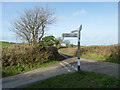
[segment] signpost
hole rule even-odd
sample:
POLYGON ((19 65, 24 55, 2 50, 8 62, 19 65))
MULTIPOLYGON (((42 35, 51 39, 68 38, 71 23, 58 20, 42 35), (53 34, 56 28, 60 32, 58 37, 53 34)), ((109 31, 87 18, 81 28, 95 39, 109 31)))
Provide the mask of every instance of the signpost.
POLYGON ((78 64, 77 62, 78 66, 78 71, 80 71, 80 38, 82 27, 82 25, 79 25, 81 26, 77 29, 79 30, 74 30, 70 32, 72 33, 63 33, 62 36, 65 37, 78 37, 78 64), (78 33, 75 33, 76 32, 78 33))

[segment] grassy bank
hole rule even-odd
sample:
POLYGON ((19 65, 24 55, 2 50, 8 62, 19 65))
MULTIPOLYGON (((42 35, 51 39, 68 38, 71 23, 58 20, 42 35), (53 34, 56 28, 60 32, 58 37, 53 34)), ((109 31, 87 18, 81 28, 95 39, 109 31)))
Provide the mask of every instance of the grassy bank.
MULTIPOLYGON (((95 60, 99 60, 109 62, 116 63, 120 63, 119 57, 120 59, 120 54, 118 54, 120 50, 120 46, 116 45, 112 45, 110 46, 89 46, 81 47, 81 56, 82 58, 86 58, 95 60)), ((73 56, 77 56, 77 48, 69 48, 65 49, 60 49, 59 52, 65 54, 72 55, 73 56)))
POLYGON ((35 69, 48 64, 48 65, 52 63, 54 63, 60 60, 61 60, 65 59, 61 56, 59 54, 56 47, 48 47, 38 48, 27 45, 13 45, 15 46, 6 47, 2 48, 2 77, 5 77, 18 74, 21 73, 35 69))
POLYGON ((2 72, 2 74, 3 72, 2 77, 12 76, 15 75, 29 71, 39 68, 47 66, 58 62, 59 61, 53 60, 42 64, 41 63, 33 64, 29 67, 23 67, 21 64, 21 68, 19 65, 19 67, 17 66, 9 67, 11 66, 3 67, 2 72))
POLYGON ((120 87, 120 80, 119 80, 114 77, 108 76, 104 74, 100 74, 92 72, 88 72, 82 71, 80 72, 78 72, 66 74, 56 76, 42 81, 37 82, 27 86, 24 87, 27 88, 116 88, 120 87))

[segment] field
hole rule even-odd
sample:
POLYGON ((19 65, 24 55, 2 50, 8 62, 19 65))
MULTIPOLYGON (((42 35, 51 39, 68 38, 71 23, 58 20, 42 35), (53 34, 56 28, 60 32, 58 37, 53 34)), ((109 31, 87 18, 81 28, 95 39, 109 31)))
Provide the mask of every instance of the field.
POLYGON ((76 51, 77 51, 77 48, 75 47, 73 48, 63 48, 58 50, 60 54, 61 53, 68 55, 73 56, 74 56, 76 51))
POLYGON ((16 44, 14 43, 4 42, 0 42, 0 47, 5 47, 10 46, 16 44))
MULTIPOLYGON (((81 56, 82 58, 86 58, 90 59, 97 60, 105 61, 115 63, 120 63, 120 59, 119 61, 120 56, 119 52, 120 50, 120 46, 116 45, 112 45, 108 46, 87 46, 81 47, 81 56)), ((77 48, 65 48, 63 49, 59 49, 59 52, 65 54, 73 56, 77 56, 77 48)))
POLYGON ((92 72, 80 71, 82 72, 77 72, 66 74, 59 75, 45 80, 37 82, 27 86, 23 86, 26 88, 120 88, 120 80, 117 79, 117 78, 105 75, 106 74, 101 74, 92 72))

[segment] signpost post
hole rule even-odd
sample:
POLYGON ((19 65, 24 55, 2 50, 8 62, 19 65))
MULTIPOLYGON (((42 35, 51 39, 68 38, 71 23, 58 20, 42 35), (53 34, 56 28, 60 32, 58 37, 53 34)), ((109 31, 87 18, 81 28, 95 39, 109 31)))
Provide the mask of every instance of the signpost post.
POLYGON ((82 24, 79 28, 78 33, 78 71, 80 71, 80 39, 82 27, 82 24))
POLYGON ((78 71, 80 71, 80 39, 82 27, 82 25, 80 25, 80 28, 79 26, 78 30, 71 31, 71 33, 63 33, 62 36, 65 37, 78 37, 78 64, 77 62, 78 66, 78 71), (77 32, 79 33, 74 33, 77 32))

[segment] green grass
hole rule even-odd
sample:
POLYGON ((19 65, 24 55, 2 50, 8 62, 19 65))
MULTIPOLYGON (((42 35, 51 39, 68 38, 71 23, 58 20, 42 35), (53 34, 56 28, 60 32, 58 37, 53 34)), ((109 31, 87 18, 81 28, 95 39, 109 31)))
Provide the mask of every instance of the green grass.
POLYGON ((94 53, 85 53, 87 54, 83 54, 82 53, 81 58, 85 58, 95 60, 103 61, 107 62, 116 63, 120 64, 120 61, 116 58, 118 57, 111 57, 108 55, 100 55, 100 56, 94 53))
POLYGON ((65 74, 59 75, 45 80, 39 81, 29 85, 23 87, 26 88, 120 88, 120 80, 114 77, 105 75, 105 74, 96 73, 92 72, 80 71, 82 72, 77 72, 65 74))
POLYGON ((106 59, 102 56, 97 56, 90 54, 85 54, 81 55, 82 58, 86 58, 96 60, 106 61, 106 59))
MULTIPOLYGON (((87 47, 82 47, 81 50, 81 58, 88 58, 89 59, 102 61, 114 63, 119 63, 120 65, 120 60, 117 59, 120 57, 120 55, 118 53, 118 46, 112 45, 110 46, 87 46, 89 47, 85 46, 87 47)), ((74 47, 72 50, 71 48, 66 48, 64 49, 59 49, 59 52, 64 54, 73 56, 77 56, 77 49, 76 51, 74 47)))
POLYGON ((55 61, 53 60, 42 64, 38 63, 37 64, 33 64, 29 67, 25 67, 21 66, 22 67, 18 66, 20 67, 9 67, 11 66, 4 67, 2 68, 2 72, 5 72, 5 74, 2 74, 2 77, 12 76, 15 75, 25 72, 33 70, 38 68, 47 66, 58 62, 60 61, 55 61))
POLYGON ((5 47, 10 46, 16 44, 14 43, 3 42, 0 42, 0 47, 5 47))
POLYGON ((95 60, 108 62, 115 63, 120 63, 120 62, 116 61, 118 60, 112 59, 106 59, 106 57, 104 56, 99 56, 95 55, 97 56, 90 54, 84 54, 80 56, 82 57, 80 58, 85 58, 95 60))
MULTIPOLYGON (((85 58, 95 60, 103 61, 107 61, 105 57, 103 56, 97 56, 96 54, 90 53, 92 54, 87 53, 82 55, 81 54, 81 58, 85 58)), ((59 51, 59 53, 66 54, 67 55, 74 56, 75 55, 75 51, 68 51, 70 52, 64 51, 59 51)), ((117 61, 113 60, 112 63, 114 61, 115 62, 117 61)))
MULTIPOLYGON (((112 63, 120 63, 120 61, 118 62, 118 60, 113 58, 113 59, 112 58, 108 58, 109 56, 107 57, 107 56, 100 56, 93 53, 86 53, 86 54, 83 54, 81 55, 81 58, 87 58, 87 59, 98 60, 98 61, 106 61, 106 62, 112 62, 112 63), (107 59, 106 58, 107 58, 107 59)), ((75 56, 75 52, 74 51, 64 52, 63 51, 59 51, 59 53, 66 54, 66 55, 75 56)))
MULTIPOLYGON (((96 60, 100 60, 105 61, 105 58, 100 56, 98 56, 91 54, 93 55, 89 54, 84 54, 80 56, 82 57, 80 58, 86 58, 96 60)), ((66 55, 75 56, 76 51, 69 51, 65 50, 67 51, 63 50, 65 51, 59 50, 59 53, 66 54, 66 55)))

